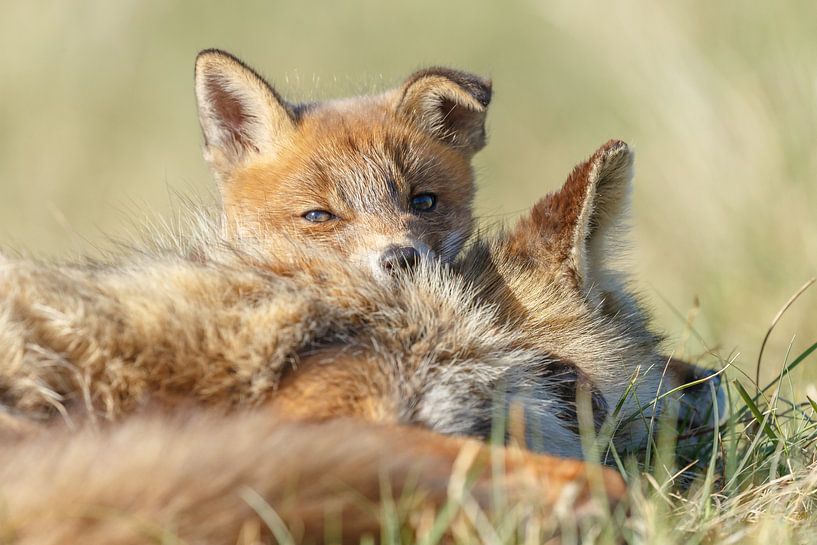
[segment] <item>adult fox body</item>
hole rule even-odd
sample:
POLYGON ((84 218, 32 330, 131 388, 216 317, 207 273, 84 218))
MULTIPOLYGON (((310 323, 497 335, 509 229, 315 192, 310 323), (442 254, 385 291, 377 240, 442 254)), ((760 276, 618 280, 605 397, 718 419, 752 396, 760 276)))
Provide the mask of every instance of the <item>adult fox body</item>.
MULTIPOLYGON (((321 428, 282 423, 263 427, 249 443, 269 454, 271 467, 292 459, 275 448, 299 436, 308 443, 323 435, 342 441, 346 430, 370 438, 360 444, 365 462, 346 467, 327 454, 296 450, 306 479, 338 478, 356 470, 362 483, 376 482, 386 458, 398 474, 407 475, 413 462, 448 472, 464 442, 454 436, 488 437, 497 402, 523 408, 520 442, 547 453, 580 459, 577 399, 583 396, 598 424, 638 374, 634 396, 625 399, 620 416, 662 407, 649 401, 684 382, 695 369, 676 362, 668 367, 646 318, 610 257, 626 213, 633 155, 622 142, 609 142, 574 170, 561 190, 541 200, 515 228, 478 241, 454 261, 470 226, 470 188, 463 203, 405 180, 401 187, 381 165, 396 163, 390 154, 374 169, 371 153, 345 148, 364 176, 353 185, 379 195, 358 225, 336 209, 366 202, 339 191, 332 203, 320 199, 339 188, 331 184, 299 202, 286 184, 313 168, 295 168, 285 175, 271 164, 291 154, 291 165, 308 159, 296 144, 309 116, 323 112, 338 123, 320 121, 313 130, 334 127, 344 136, 344 114, 372 106, 377 114, 362 120, 398 119, 412 138, 428 139, 426 172, 443 172, 438 156, 462 166, 483 143, 484 105, 471 93, 485 81, 445 70, 419 73, 392 94, 322 106, 289 107, 251 71, 221 53, 205 52, 197 64, 197 85, 208 158, 221 185, 225 212, 218 231, 206 226, 195 236, 106 265, 63 267, 0 259, 0 405, 23 439, 0 446, 6 495, 29 499, 9 502, 7 525, 23 543, 44 543, 58 535, 42 520, 62 506, 100 505, 183 523, 182 538, 206 527, 212 464, 172 480, 192 501, 173 513, 148 493, 128 498, 100 493, 82 496, 80 482, 95 470, 83 456, 49 458, 42 467, 27 464, 33 448, 92 450, 133 428, 188 457, 207 447, 207 426, 223 427, 222 440, 228 444, 246 431, 245 418, 328 420, 321 428), (62 415, 116 422, 147 407, 159 408, 157 423, 113 425, 102 437, 65 434, 27 439, 25 430, 62 415), (189 425, 172 421, 162 430, 163 409, 192 406, 253 407, 255 415, 240 414, 189 425), (419 226, 431 217, 410 209, 415 197, 434 196, 437 228, 419 226), (417 440, 417 462, 396 455, 400 433, 417 440), (328 235, 322 212, 341 219, 354 236, 328 235), (397 220, 399 235, 374 228, 374 217, 397 220), (62 471, 60 490, 32 476, 62 471), (186 448, 173 442, 179 427, 191 430, 186 448), (286 140, 272 139, 270 128, 282 125, 286 140), (413 108, 401 110, 405 97, 421 97, 413 108), (412 275, 387 275, 386 271, 414 267, 412 275), (354 424, 332 422, 339 417, 354 417, 354 424), (453 266, 441 268, 431 253, 453 266)), ((515 467, 533 478, 505 482, 512 497, 528 490, 549 505, 570 483, 588 491, 584 463, 524 453, 515 467)), ((245 484, 264 490, 276 502, 283 480, 260 469, 226 473, 218 493, 237 495, 245 484)), ((66 531, 111 542, 111 526, 81 510, 66 531)), ((324 496, 288 517, 313 537, 332 497, 324 496)), ((150 488, 138 454, 125 451, 107 483, 133 479, 150 488)), ((622 419, 614 440, 619 448, 639 448, 647 436, 642 422, 622 419)), ((256 515, 230 507, 222 513, 228 534, 256 515)), ((246 468, 245 450, 217 449, 214 461, 246 468)), ((686 405, 703 416, 710 405, 704 392, 688 392, 686 405)), ((624 492, 619 478, 605 469, 606 492, 614 499, 624 492)), ((122 543, 139 537, 117 526, 122 543)))
MULTIPOLYGON (((22 438, 0 441, 0 491, 6 499, 1 527, 19 543, 143 543, 143 519, 199 543, 221 543, 259 525, 260 514, 243 500, 249 487, 270 502, 296 534, 319 540, 327 518, 341 513, 346 537, 352 542, 379 529, 378 520, 336 489, 339 479, 370 499, 387 502, 377 484, 384 475, 406 484, 415 474, 419 495, 438 507, 449 494, 439 480, 451 470, 465 441, 455 436, 487 436, 498 391, 524 409, 522 443, 559 456, 580 457, 576 402, 577 392, 586 391, 597 416, 622 395, 636 370, 641 368, 637 400, 647 408, 657 393, 681 383, 684 378, 671 372, 661 379, 666 361, 645 322, 627 315, 632 302, 626 292, 603 304, 593 303, 586 290, 597 270, 578 263, 607 263, 591 252, 608 225, 598 217, 628 181, 629 150, 614 141, 577 168, 563 190, 543 200, 512 231, 478 242, 448 270, 427 262, 388 283, 375 281, 358 267, 312 253, 304 254, 293 270, 291 258, 280 263, 264 254, 235 251, 211 232, 199 232, 200 240, 177 239, 171 247, 153 248, 109 266, 60 267, 5 259, 0 268, 0 402, 22 438), (61 414, 75 421, 103 420, 102 432, 81 434, 39 427, 61 414), (286 500, 293 483, 312 483, 297 500, 286 500), (167 416, 167 411, 200 413, 192 423, 167 416), (232 416, 205 416, 204 404, 230 410, 232 416), (590 194, 600 199, 590 204, 572 196, 590 194), (292 417, 325 424, 285 424, 292 417), (147 410, 159 411, 149 417, 126 417, 147 410), (592 224, 593 233, 575 235, 592 224)), ((578 460, 499 450, 510 470, 502 480, 508 498, 530 500, 547 514, 562 491, 578 487, 580 505, 588 499, 587 468, 578 460)), ((621 448, 637 448, 646 436, 638 422, 623 425, 615 440, 621 448)), ((618 499, 625 489, 614 471, 603 470, 605 492, 618 499)), ((473 493, 487 507, 492 501, 479 491, 491 488, 482 477, 473 493)), ((691 395, 691 406, 704 414, 707 398, 691 395)), ((628 400, 621 414, 637 410, 628 400)))

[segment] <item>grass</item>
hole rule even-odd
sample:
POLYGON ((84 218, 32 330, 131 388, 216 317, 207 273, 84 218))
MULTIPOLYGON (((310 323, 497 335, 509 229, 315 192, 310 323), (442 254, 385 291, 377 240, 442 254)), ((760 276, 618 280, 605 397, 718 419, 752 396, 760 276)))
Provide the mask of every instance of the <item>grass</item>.
MULTIPOLYGON (((485 225, 507 220, 561 183, 570 168, 611 136, 626 140, 638 150, 634 215, 634 248, 629 259, 663 330, 685 330, 667 346, 676 355, 716 366, 728 364, 733 416, 715 432, 686 443, 675 458, 675 437, 658 435, 643 467, 627 469, 635 492, 632 522, 606 527, 629 543, 790 543, 816 541, 814 505, 817 476, 814 445, 817 396, 813 340, 817 338, 817 290, 809 290, 768 329, 781 301, 817 271, 817 64, 816 3, 802 0, 768 3, 656 2, 637 0, 601 4, 587 0, 521 0, 482 4, 471 1, 391 3, 362 0, 306 6, 294 0, 207 5, 189 0, 122 2, 99 0, 9 0, 0 19, 0 127, 0 244, 21 246, 47 255, 86 252, 123 231, 122 216, 139 215, 139 210, 170 211, 169 190, 209 192, 210 179, 201 160, 192 89, 192 62, 197 49, 216 46, 232 50, 266 73, 287 96, 309 99, 383 89, 422 64, 450 64, 493 75, 496 92, 490 115, 491 143, 478 157, 480 186, 477 212, 485 225)), ((527 542, 511 522, 492 525, 464 499, 452 508, 464 511, 484 543, 527 542)), ((606 536, 601 526, 586 530, 606 536)))

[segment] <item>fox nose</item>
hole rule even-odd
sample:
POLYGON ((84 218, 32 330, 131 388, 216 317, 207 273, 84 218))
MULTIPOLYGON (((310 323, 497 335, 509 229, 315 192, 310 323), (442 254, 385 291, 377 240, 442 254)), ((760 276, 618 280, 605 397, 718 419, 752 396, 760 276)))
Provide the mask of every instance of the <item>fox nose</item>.
POLYGON ((390 274, 395 274, 401 271, 405 271, 413 269, 421 261, 421 254, 413 247, 410 246, 406 247, 390 247, 384 251, 379 260, 380 265, 383 270, 390 274))

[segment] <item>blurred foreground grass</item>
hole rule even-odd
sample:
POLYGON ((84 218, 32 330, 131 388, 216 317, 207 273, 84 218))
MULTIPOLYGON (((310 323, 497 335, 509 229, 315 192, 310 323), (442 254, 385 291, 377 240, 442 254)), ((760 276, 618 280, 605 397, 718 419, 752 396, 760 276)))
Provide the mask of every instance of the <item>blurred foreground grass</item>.
MULTIPOLYGON (((425 64, 448 64, 492 75, 496 92, 490 119, 491 143, 481 155, 478 212, 486 225, 511 218, 561 183, 571 167, 610 137, 625 139, 638 151, 631 260, 638 282, 679 354, 693 358, 711 348, 751 373, 767 325, 785 300, 817 270, 817 33, 817 4, 805 1, 739 4, 690 1, 671 4, 634 0, 602 4, 581 0, 478 3, 472 1, 389 3, 366 0, 347 2, 246 1, 239 4, 162 0, 36 0, 5 0, 0 31, 0 243, 58 256, 87 250, 128 229, 130 219, 149 212, 170 213, 169 188, 182 193, 211 191, 209 176, 199 155, 200 140, 192 90, 192 62, 199 48, 219 47, 232 51, 266 74, 284 94, 299 100, 380 90, 425 64), (684 319, 698 315, 693 324, 702 340, 685 332, 684 319)), ((768 343, 771 353, 799 353, 817 338, 817 289, 812 289, 786 313, 768 343)), ((804 365, 805 381, 792 381, 802 391, 817 374, 804 365)), ((778 372, 781 360, 763 370, 766 380, 778 372)))

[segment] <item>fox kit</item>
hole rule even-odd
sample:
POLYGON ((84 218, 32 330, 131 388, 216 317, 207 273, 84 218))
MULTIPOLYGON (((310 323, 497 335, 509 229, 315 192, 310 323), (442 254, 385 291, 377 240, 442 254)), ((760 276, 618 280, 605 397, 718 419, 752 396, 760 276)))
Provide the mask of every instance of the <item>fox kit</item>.
POLYGON ((413 265, 426 257, 452 262, 471 233, 474 178, 470 160, 485 144, 485 114, 491 98, 491 82, 472 74, 444 68, 432 68, 413 73, 402 85, 383 94, 295 105, 284 100, 262 77, 233 56, 215 49, 200 52, 196 64, 195 83, 206 158, 221 190, 226 233, 234 241, 263 241, 266 250, 280 259, 305 248, 328 249, 340 256, 369 265, 377 276, 413 265))

